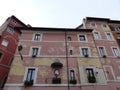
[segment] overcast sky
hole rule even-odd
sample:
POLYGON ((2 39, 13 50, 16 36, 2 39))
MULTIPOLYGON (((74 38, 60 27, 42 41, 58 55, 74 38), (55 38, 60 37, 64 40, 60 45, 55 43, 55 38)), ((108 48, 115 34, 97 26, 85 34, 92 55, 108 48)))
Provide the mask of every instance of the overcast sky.
POLYGON ((120 0, 0 0, 0 26, 9 16, 14 15, 19 19, 26 24, 29 24, 34 27, 52 27, 69 28, 74 28, 78 26, 82 23, 82 19, 88 16, 91 17, 95 17, 110 18, 116 20, 120 20, 120 0))

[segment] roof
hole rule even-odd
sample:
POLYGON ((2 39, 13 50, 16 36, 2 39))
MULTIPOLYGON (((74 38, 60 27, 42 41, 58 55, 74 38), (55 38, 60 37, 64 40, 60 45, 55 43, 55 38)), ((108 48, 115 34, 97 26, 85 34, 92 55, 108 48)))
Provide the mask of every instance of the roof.
POLYGON ((87 20, 91 20, 102 21, 109 21, 111 19, 107 18, 103 18, 93 17, 86 17, 87 20))
POLYGON ((17 21, 21 23, 24 27, 27 27, 27 25, 26 25, 20 20, 13 15, 10 17, 13 18, 17 21))
POLYGON ((79 29, 65 28, 55 28, 41 27, 17 27, 14 29, 23 30, 32 30, 36 31, 34 30, 39 31, 60 31, 69 32, 67 31, 74 32, 92 32, 94 30, 92 29, 79 29))

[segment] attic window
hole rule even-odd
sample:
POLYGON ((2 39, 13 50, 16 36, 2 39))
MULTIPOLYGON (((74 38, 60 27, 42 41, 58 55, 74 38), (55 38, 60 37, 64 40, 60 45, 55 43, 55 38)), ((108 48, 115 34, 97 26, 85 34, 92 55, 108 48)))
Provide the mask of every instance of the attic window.
POLYGON ((14 19, 13 22, 15 25, 17 23, 14 19))

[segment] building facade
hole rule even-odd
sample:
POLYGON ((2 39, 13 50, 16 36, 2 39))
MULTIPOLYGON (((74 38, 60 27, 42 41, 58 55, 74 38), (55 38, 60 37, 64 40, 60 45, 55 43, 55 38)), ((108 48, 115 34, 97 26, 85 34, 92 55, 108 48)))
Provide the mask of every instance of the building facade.
POLYGON ((1 25, 0 30, 0 88, 3 88, 4 86, 4 82, 5 84, 9 71, 10 67, 12 63, 16 49, 17 45, 18 47, 19 37, 21 33, 22 32, 18 30, 17 32, 14 28, 15 27, 21 26, 19 27, 25 26, 22 22, 18 20, 15 16, 12 16, 10 17, 1 25))
POLYGON ((5 85, 4 90, 46 90, 50 89, 50 90, 54 89, 61 90, 75 90, 73 89, 80 90, 119 90, 120 88, 120 64, 119 60, 120 52, 118 43, 115 37, 114 33, 111 29, 111 25, 115 25, 112 23, 110 19, 102 18, 98 18, 88 17, 84 19, 83 18, 83 23, 78 27, 76 29, 58 28, 52 28, 30 27, 16 27, 15 30, 17 31, 21 31, 22 33, 19 39, 19 46, 21 46, 16 49, 16 52, 14 58, 9 75, 8 76, 7 82, 5 85))

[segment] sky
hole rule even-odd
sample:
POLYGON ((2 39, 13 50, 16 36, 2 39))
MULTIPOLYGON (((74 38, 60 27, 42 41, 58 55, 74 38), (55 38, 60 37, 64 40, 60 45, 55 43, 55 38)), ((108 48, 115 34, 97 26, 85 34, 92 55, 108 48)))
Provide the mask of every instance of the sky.
POLYGON ((29 24, 34 27, 47 27, 64 28, 75 28, 81 24, 84 17, 94 17, 109 18, 113 20, 120 20, 120 0, 0 0, 0 25, 9 17, 12 15, 14 15, 25 24, 29 24))

